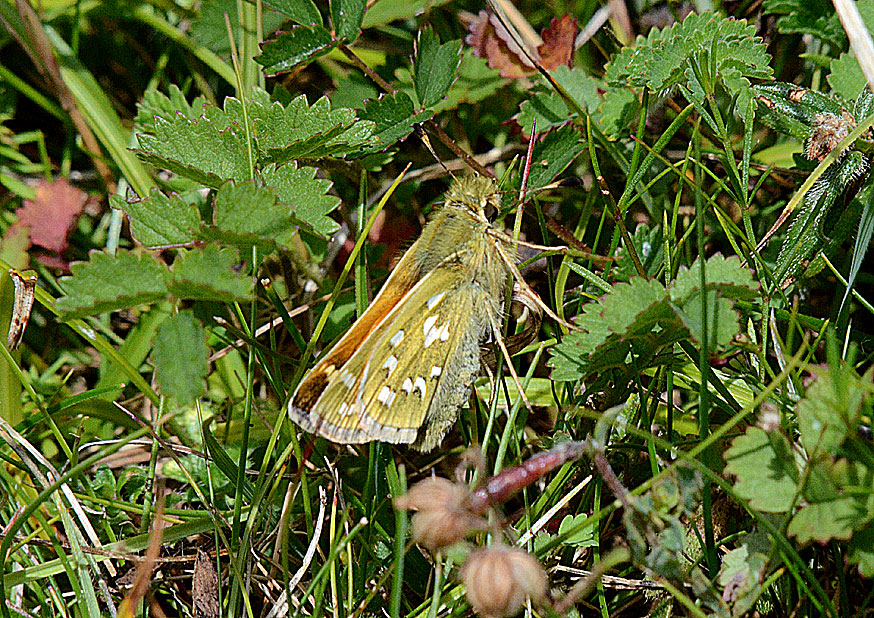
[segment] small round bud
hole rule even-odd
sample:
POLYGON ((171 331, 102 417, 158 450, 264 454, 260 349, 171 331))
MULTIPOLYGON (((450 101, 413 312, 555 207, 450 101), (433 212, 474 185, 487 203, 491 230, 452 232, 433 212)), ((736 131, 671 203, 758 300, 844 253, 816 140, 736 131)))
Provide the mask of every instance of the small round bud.
POLYGON ((462 568, 461 575, 466 588, 467 599, 476 613, 489 618, 508 618, 518 613, 528 597, 535 606, 542 604, 547 594, 547 576, 540 564, 532 555, 521 549, 496 545, 476 550, 471 553, 462 568))
POLYGON ((454 544, 462 540, 473 531, 486 529, 487 522, 461 506, 469 492, 466 487, 442 478, 432 477, 419 482, 409 489, 407 493, 394 499, 395 508, 418 511, 413 515, 411 524, 413 541, 428 549, 434 551, 454 544))

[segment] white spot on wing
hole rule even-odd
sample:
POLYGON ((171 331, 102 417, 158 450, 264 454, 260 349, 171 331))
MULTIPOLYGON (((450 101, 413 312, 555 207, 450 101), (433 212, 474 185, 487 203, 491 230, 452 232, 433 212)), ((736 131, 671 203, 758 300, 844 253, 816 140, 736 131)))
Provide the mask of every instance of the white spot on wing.
POLYGON ((348 415, 351 411, 350 407, 346 402, 342 402, 338 409, 338 414, 340 417, 344 417, 348 415))
POLYGON ((436 294, 429 298, 426 304, 428 309, 432 309, 444 296, 446 292, 441 292, 436 294))
POLYGON ((420 392, 423 399, 426 394, 426 383, 423 377, 420 376, 415 379, 414 388, 414 392, 417 388, 420 392))
POLYGON ((413 384, 412 380, 408 377, 404 381, 402 385, 402 389, 406 394, 410 394, 410 393, 413 389, 413 384))
POLYGON ((346 387, 350 389, 354 386, 355 382, 355 377, 348 369, 344 369, 340 374, 340 378, 346 387))
POLYGON ((387 406, 391 405, 394 398, 394 394, 388 386, 383 386, 378 395, 377 396, 377 400, 387 406))
POLYGON ((449 326, 448 321, 443 327, 440 332, 440 340, 444 342, 448 340, 449 336, 449 326))
POLYGON ((386 360, 382 367, 384 369, 388 369, 388 377, 392 374, 396 367, 398 363, 398 359, 394 355, 390 355, 386 360))
POLYGON ((434 365, 431 369, 429 378, 436 378, 440 376, 442 372, 442 368, 440 366, 434 365))
POLYGON ((396 347, 403 341, 405 334, 404 330, 398 330, 398 332, 389 339, 389 343, 392 347, 396 347))
POLYGON ((423 329, 423 333, 426 338, 434 326, 434 325, 438 318, 438 316, 434 315, 436 316, 431 316, 426 319, 424 323, 423 329))

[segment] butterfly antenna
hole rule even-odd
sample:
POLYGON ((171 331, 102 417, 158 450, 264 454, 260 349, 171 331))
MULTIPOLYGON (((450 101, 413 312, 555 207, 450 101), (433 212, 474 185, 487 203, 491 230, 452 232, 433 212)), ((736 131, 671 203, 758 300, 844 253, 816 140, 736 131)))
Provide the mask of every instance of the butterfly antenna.
POLYGON ((415 124, 415 131, 423 143, 437 162, 453 180, 457 180, 457 179, 449 168, 445 164, 443 160, 439 157, 430 141, 426 131, 421 124, 415 124))

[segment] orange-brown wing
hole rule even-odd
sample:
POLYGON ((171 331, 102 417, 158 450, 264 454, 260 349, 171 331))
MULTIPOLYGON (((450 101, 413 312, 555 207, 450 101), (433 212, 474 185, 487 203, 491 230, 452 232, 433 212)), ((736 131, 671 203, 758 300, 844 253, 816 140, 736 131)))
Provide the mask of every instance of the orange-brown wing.
MULTIPOLYGON (((306 431, 317 434, 321 433, 321 416, 314 412, 316 404, 329 385, 341 379, 341 370, 379 324, 415 285, 420 277, 416 256, 418 242, 414 243, 397 265, 377 296, 365 312, 329 352, 322 357, 299 384, 288 405, 289 416, 306 431)), ((357 428, 351 426, 343 433, 346 439, 332 438, 339 442, 355 442, 357 428)), ((356 386, 360 375, 356 375, 350 380, 348 369, 342 378, 349 388, 356 386)))

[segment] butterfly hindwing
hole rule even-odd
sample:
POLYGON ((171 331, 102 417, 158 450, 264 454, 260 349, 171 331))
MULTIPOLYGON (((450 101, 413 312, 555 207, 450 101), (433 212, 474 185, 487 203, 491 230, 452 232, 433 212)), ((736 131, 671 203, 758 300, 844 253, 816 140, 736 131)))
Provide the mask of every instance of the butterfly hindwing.
POLYGON ((407 443, 416 441, 421 427, 429 424, 428 419, 435 407, 442 408, 452 390, 463 390, 462 401, 453 407, 453 411, 466 398, 473 374, 479 367, 478 343, 481 329, 476 321, 470 319, 482 295, 462 270, 448 265, 432 270, 411 292, 404 304, 413 310, 400 312, 381 330, 380 337, 367 364, 360 389, 361 428, 374 439, 407 443), (467 359, 462 364, 472 369, 464 376, 459 375, 458 366, 461 359, 467 359))

